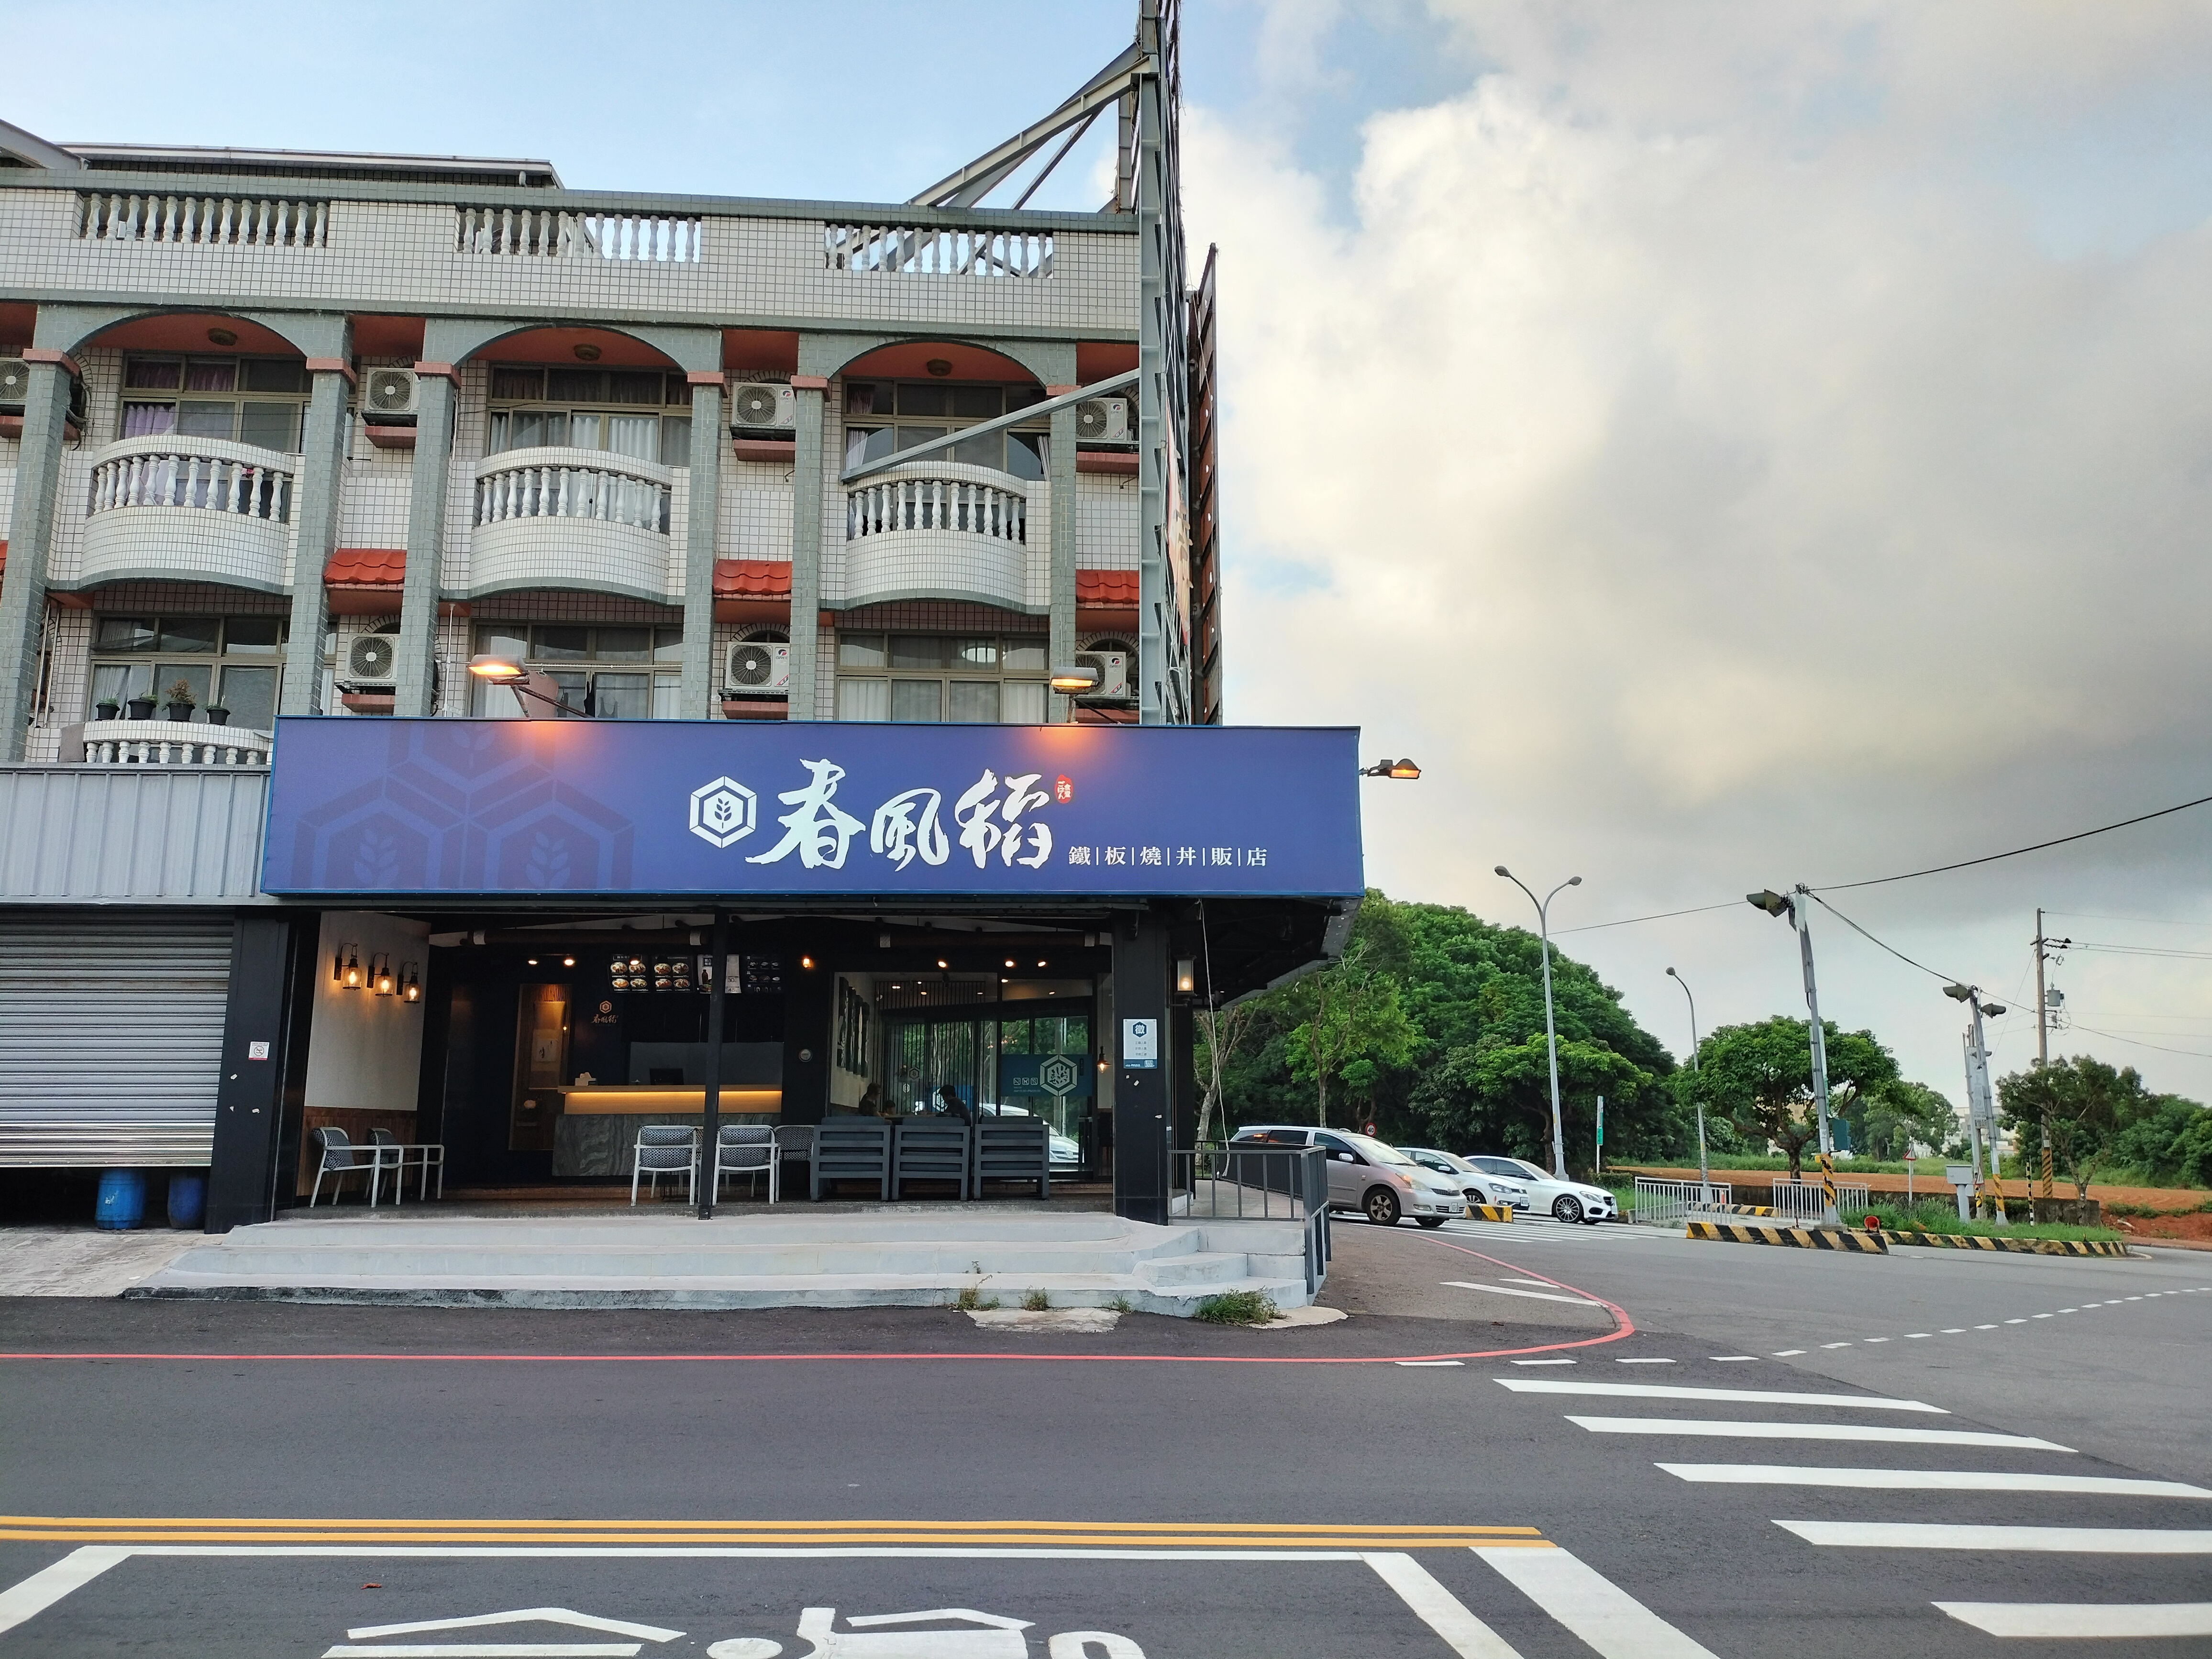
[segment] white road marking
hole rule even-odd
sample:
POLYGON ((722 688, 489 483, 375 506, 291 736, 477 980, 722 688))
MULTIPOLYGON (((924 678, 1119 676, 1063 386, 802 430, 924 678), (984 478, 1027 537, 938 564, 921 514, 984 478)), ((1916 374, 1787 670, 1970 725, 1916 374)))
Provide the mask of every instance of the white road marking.
POLYGON ((1711 1356, 1711 1363, 1737 1363, 1753 1361, 1758 1357, 1747 1355, 1711 1356))
POLYGON ((1570 1358, 1544 1358, 1516 1359, 1509 1362, 1517 1366, 1540 1366, 1571 1365, 1577 1362, 1570 1358))
POLYGON ((1929 1337, 1931 1333, 1908 1333, 1905 1340, 1921 1340, 1929 1337))
POLYGON ((1567 1419, 1593 1432, 1784 1439, 1828 1440, 1893 1443, 1990 1446, 2072 1454, 2075 1449, 2038 1438, 1981 1431, 1905 1429, 1881 1425, 1630 1418, 1588 1417, 1569 1414, 1567 1419))
POLYGON ((1987 1330, 1998 1328, 1998 1325, 1992 1323, 1978 1325, 1973 1328, 1977 1330, 1987 1330))
POLYGON ((1868 1343, 1883 1343, 1893 1340, 1887 1337, 1871 1337, 1863 1340, 1868 1343))
POLYGON ((131 1549, 106 1545, 83 1546, 33 1575, 0 1592, 0 1632, 4 1632, 27 1620, 130 1556, 131 1549))
POLYGON ((1776 1351, 1772 1357, 1796 1357, 1802 1354, 1807 1351, 1801 1349, 1790 1349, 1792 1350, 1776 1351))
POLYGON ((2075 1494, 2212 1499, 2212 1490, 2175 1481, 2097 1476, 2077 1476, 2010 1472, 1863 1468, 1759 1464, 1680 1463, 1661 1462, 1655 1466, 1684 1480, 1708 1484, 1777 1485, 1881 1490, 1915 1490, 2053 1492, 2075 1494))
POLYGON ((2007 1325, 2017 1325, 2027 1322, 2026 1319, 2014 1317, 2002 1322, 2007 1325))
POLYGON ((1944 1328, 1939 1334, 1965 1334, 1965 1328, 1944 1328))
POLYGON ((2173 1529, 2057 1527, 1996 1524, 1778 1521, 1774 1523, 1814 1544, 1829 1547, 2139 1554, 2212 1554, 2212 1529, 2173 1529))
POLYGON ((1739 1389, 1654 1384, 1650 1385, 1572 1381, 1558 1381, 1496 1377, 1492 1380, 1516 1393, 1690 1400, 1900 1411, 1948 1415, 1947 1410, 1923 1402, 1878 1396, 1778 1390, 1739 1389))
POLYGON ((1933 1606, 1954 1619, 1998 1638, 2159 1638, 2212 1636, 2212 1602, 2161 1604, 2039 1604, 1936 1601, 1933 1606))
POLYGON ((1853 1345, 1848 1340, 1826 1343, 1820 1346, 1825 1350, 1831 1350, 1853 1345))
POLYGON ((1504 1282, 1513 1284, 1540 1287, 1557 1290, 1559 1286, 1553 1281, 1508 1276, 1504 1282))
POLYGON ((1368 1564, 1415 1613, 1462 1659, 1521 1659, 1519 1653, 1473 1613, 1407 1553, 1378 1553, 1364 1557, 1368 1564))
POLYGON ((1435 1360, 1415 1361, 1400 1360, 1393 1362, 1402 1366, 1419 1368, 1424 1367, 1460 1367, 1465 1363, 1458 1359, 1438 1359, 1435 1360))
POLYGON ((1474 1552, 1560 1625, 1606 1659, 1716 1659, 1711 1652, 1564 1549, 1503 1549, 1477 1546, 1474 1552))
POLYGON ((516 1623, 553 1623, 607 1633, 664 1643, 684 1636, 684 1632, 581 1613, 566 1607, 542 1607, 480 1615, 350 1628, 345 1632, 349 1641, 361 1641, 379 1638, 483 1627, 516 1623))
POLYGON ((641 1643, 547 1643, 499 1644, 448 1643, 417 1644, 336 1644, 325 1650, 321 1659, 635 1659, 641 1651, 641 1643))
POLYGON ((1534 1299, 1542 1299, 1578 1305, 1595 1307, 1602 1304, 1586 1297, 1464 1281, 1440 1281, 1443 1285, 1534 1299))
POLYGON ((1677 1363, 1670 1358, 1650 1357, 1620 1358, 1614 1362, 1625 1364, 1672 1364, 1677 1363))
POLYGON ((2047 1318, 2054 1316, 2051 1313, 2039 1313, 2031 1317, 2037 1319, 2047 1318))

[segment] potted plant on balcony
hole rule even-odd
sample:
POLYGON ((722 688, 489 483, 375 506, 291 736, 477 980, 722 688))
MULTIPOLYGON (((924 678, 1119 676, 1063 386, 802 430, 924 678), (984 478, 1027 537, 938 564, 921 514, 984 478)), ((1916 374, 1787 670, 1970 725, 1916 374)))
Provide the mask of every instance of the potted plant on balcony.
POLYGON ((121 704, 114 698, 104 698, 97 701, 94 705, 95 719, 103 721, 112 721, 119 718, 121 704))
POLYGON ((190 682, 180 678, 169 688, 166 713, 172 722, 184 723, 190 721, 197 705, 190 682))
POLYGON ((208 724, 218 726, 227 725, 231 712, 228 708, 212 702, 203 710, 208 724))
POLYGON ((152 719, 156 707, 156 699, 149 693, 134 696, 128 700, 128 717, 134 720, 144 720, 152 719))

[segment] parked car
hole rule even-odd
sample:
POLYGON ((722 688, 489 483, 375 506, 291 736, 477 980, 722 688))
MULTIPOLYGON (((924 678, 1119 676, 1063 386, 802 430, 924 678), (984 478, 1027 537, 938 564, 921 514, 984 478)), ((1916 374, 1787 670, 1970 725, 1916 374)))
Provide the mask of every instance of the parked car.
POLYGON ((1528 1209, 1530 1200, 1525 1184, 1495 1173, 1480 1170, 1468 1158, 1432 1149, 1401 1146, 1396 1150, 1422 1167, 1458 1182, 1469 1204, 1509 1206, 1519 1210, 1528 1209))
POLYGON ((1378 1140, 1355 1133, 1281 1125, 1249 1125, 1237 1130, 1230 1145, 1320 1146, 1328 1155, 1330 1209, 1357 1211, 1377 1225, 1395 1225, 1402 1217, 1412 1216, 1425 1230, 1440 1227, 1445 1219, 1463 1216, 1468 1201, 1459 1181, 1448 1181, 1378 1140))
POLYGON ((1524 1182, 1532 1208, 1566 1223, 1584 1222, 1593 1224, 1607 1219, 1620 1219, 1613 1195, 1603 1188, 1556 1178, 1528 1161, 1498 1155, 1474 1154, 1468 1160, 1484 1172, 1524 1182))

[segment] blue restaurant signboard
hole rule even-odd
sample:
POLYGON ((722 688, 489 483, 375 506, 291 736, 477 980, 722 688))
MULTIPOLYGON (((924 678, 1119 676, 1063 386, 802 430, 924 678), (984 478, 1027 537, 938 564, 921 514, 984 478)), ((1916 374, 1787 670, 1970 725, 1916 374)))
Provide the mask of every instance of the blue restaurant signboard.
POLYGON ((263 889, 275 895, 880 895, 1030 896, 1357 895, 1363 890, 1356 729, 1095 726, 921 726, 826 723, 284 718, 276 733, 263 889))

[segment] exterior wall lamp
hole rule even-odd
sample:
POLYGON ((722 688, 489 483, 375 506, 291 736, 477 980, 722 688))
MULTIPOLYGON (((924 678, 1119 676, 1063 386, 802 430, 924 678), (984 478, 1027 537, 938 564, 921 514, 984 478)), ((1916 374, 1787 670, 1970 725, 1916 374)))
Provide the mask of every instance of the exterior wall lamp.
POLYGON ((409 961, 402 964, 399 974, 399 994, 404 1000, 410 1004, 419 1002, 422 994, 419 966, 416 962, 409 961))
POLYGON ((561 698, 559 684, 546 673, 527 669, 512 659, 490 653, 472 657, 468 665, 471 673, 492 684, 507 686, 516 693, 523 718, 541 719, 563 714, 582 719, 586 712, 569 706, 561 698), (551 711, 551 715, 522 699, 532 699, 551 711))
POLYGON ((389 954, 380 953, 372 957, 371 976, 374 994, 379 996, 392 996, 397 993, 397 979, 392 970, 389 954))
POLYGON ((363 988, 364 975, 359 961, 357 945, 343 944, 339 946, 334 960, 333 981, 342 988, 354 991, 363 988))
POLYGON ((1191 995, 1195 994, 1195 962, 1194 957, 1186 957, 1177 958, 1176 965, 1176 988, 1178 994, 1191 995))

